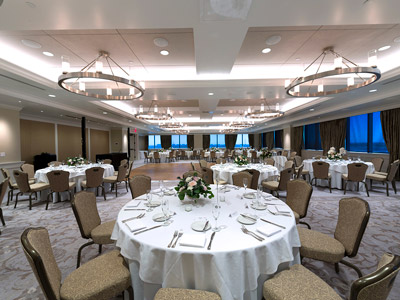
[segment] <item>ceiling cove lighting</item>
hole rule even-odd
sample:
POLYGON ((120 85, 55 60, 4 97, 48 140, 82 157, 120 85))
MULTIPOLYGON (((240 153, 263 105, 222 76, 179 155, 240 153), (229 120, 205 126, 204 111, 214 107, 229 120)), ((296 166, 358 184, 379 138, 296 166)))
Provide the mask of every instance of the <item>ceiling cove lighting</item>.
POLYGON ((128 100, 137 99, 143 96, 145 91, 144 86, 140 83, 131 78, 129 74, 112 58, 108 52, 101 51, 98 56, 78 72, 70 72, 70 64, 68 56, 62 56, 62 75, 59 76, 58 81, 58 85, 69 92, 83 96, 105 100, 128 100), (126 74, 127 78, 115 75, 110 63, 110 60, 122 73, 126 74), (104 74, 104 62, 109 69, 111 74, 104 74))
MULTIPOLYGON (((285 79, 285 89, 287 94, 294 97, 318 97, 331 95, 346 92, 367 86, 379 80, 381 76, 381 72, 376 66, 377 58, 369 58, 369 62, 370 66, 366 67, 361 67, 343 56, 334 51, 332 47, 326 47, 322 52, 315 60, 304 69, 304 73, 308 70, 315 64, 317 67, 316 72, 312 75, 298 77, 289 83, 285 79), (327 55, 334 55, 334 70, 319 72, 324 60, 327 55), (322 81, 328 78, 333 78, 338 81, 329 89, 322 84, 322 81), (344 78, 343 83, 338 82, 343 76, 344 78), (317 61, 322 57, 321 61, 318 64, 317 61), (353 81, 357 78, 357 82, 353 81)), ((370 52, 368 57, 374 57, 374 52, 370 52)))
POLYGON ((284 112, 280 111, 279 103, 275 104, 275 108, 271 107, 270 106, 267 102, 266 99, 262 99, 263 102, 261 103, 260 108, 259 110, 252 110, 250 106, 249 106, 247 111, 245 111, 245 117, 248 119, 265 119, 274 118, 278 117, 283 116, 284 112))

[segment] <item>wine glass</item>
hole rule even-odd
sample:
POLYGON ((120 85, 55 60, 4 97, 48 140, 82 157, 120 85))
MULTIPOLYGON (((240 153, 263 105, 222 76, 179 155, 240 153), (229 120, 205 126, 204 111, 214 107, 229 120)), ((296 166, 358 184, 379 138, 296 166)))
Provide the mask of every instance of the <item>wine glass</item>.
POLYGON ((246 192, 248 183, 248 178, 243 178, 243 186, 245 189, 244 195, 245 194, 246 196, 246 192))
POLYGON ((169 217, 169 202, 168 197, 164 197, 163 192, 161 192, 161 197, 160 195, 161 201, 161 205, 162 211, 165 217, 165 219, 166 221, 169 217))
POLYGON ((165 191, 164 190, 164 184, 163 180, 160 180, 159 183, 159 187, 161 192, 165 191))
POLYGON ((214 202, 216 203, 213 203, 212 212, 212 214, 215 220, 215 227, 211 230, 216 232, 220 231, 220 228, 218 226, 218 218, 220 214, 220 208, 221 208, 218 202, 214 202))

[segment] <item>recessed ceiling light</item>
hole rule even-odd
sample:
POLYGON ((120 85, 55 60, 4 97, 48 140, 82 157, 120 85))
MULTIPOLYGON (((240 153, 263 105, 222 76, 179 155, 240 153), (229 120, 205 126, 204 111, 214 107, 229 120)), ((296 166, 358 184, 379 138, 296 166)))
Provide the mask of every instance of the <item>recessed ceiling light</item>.
POLYGON ((393 40, 395 43, 400 43, 400 37, 398 37, 393 40))
POLYGON ((233 102, 237 101, 235 100, 237 99, 231 99, 228 101, 233 102))
POLYGON ((160 53, 161 55, 165 56, 169 55, 169 51, 165 50, 161 50, 160 53))
POLYGON ((302 60, 299 58, 294 59, 297 61, 298 61, 302 60))
POLYGON ((131 123, 132 121, 133 120, 129 120, 127 121, 131 123))
POLYGON ((45 111, 41 110, 41 114, 42 113, 45 111))
POLYGON ((386 45, 386 46, 381 47, 377 50, 380 51, 384 51, 390 48, 391 46, 390 45, 386 45))
POLYGON ((368 91, 371 93, 376 92, 378 90, 376 89, 372 89, 368 91))
POLYGON ((49 94, 48 96, 53 98, 57 97, 53 94, 49 94))
POLYGON ((189 114, 189 117, 193 116, 191 115, 193 114, 189 114))
POLYGON ((311 111, 311 112, 315 110, 316 109, 312 108, 308 110, 311 111))
POLYGON ((109 114, 108 113, 104 111, 103 114, 105 115, 109 114))
POLYGON ((21 103, 23 101, 20 100, 17 102, 21 103))
POLYGON ((45 56, 52 57, 54 56, 54 54, 50 52, 45 51, 43 52, 42 52, 45 56))
POLYGON ((215 94, 213 92, 209 92, 208 94, 209 96, 213 96, 215 94))
POLYGON ((281 41, 281 36, 279 35, 273 35, 267 38, 265 43, 268 45, 275 45, 281 41))
POLYGON ((61 117, 63 117, 62 113, 60 116, 61 117))
POLYGON ((153 41, 154 44, 159 47, 164 47, 168 46, 168 40, 167 40, 164 38, 155 38, 153 41))
POLYGON ((262 53, 266 54, 267 53, 271 52, 271 48, 264 48, 262 51, 262 53))
POLYGON ((21 44, 23 44, 28 47, 38 49, 42 47, 42 45, 41 44, 31 40, 24 39, 20 41, 23 43, 21 44))

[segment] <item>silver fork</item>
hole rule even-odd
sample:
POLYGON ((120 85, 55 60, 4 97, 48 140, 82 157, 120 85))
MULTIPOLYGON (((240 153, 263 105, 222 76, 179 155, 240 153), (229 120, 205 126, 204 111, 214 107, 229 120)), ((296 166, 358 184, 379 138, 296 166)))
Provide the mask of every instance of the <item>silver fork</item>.
POLYGON ((142 213, 134 217, 132 217, 122 221, 122 223, 125 223, 131 220, 143 218, 145 215, 145 213, 142 213))
POLYGON ((241 228, 244 233, 250 235, 260 241, 264 241, 264 238, 263 238, 259 236, 253 232, 248 230, 245 226, 242 225, 242 228, 241 228))
POLYGON ((175 248, 178 241, 181 237, 183 235, 183 231, 179 231, 178 235, 175 241, 172 246, 172 248, 175 248))
POLYGON ((178 230, 175 230, 174 235, 173 233, 173 237, 168 245, 168 249, 169 248, 171 247, 174 240, 178 235, 178 230))

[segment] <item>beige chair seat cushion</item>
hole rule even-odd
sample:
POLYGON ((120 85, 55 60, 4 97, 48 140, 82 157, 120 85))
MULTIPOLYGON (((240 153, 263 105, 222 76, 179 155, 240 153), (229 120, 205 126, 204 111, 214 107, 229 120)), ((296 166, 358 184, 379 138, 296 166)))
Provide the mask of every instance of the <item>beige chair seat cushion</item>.
POLYGON ((342 179, 347 180, 348 180, 348 174, 342 174, 341 178, 342 176, 342 179))
POLYGON ((12 188, 14 189, 18 189, 18 185, 15 183, 11 183, 12 188))
MULTIPOLYGON (((309 175, 310 174, 309 170, 307 170, 303 169, 302 172, 303 175, 309 175)), ((329 175, 330 177, 330 174, 329 175)))
POLYGON ((300 227, 297 227, 300 238, 301 244, 300 252, 301 256, 327 262, 333 263, 337 263, 343 258, 345 253, 345 249, 343 245, 337 240, 325 234, 312 230, 300 227))
POLYGON ((298 224, 300 219, 300 217, 298 213, 294 211, 293 212, 295 219, 296 224, 298 224))
POLYGON ((372 174, 368 174, 366 175, 366 179, 371 179, 377 181, 386 181, 388 176, 374 173, 372 174))
POLYGON ((81 182, 81 187, 86 188, 87 186, 87 182, 88 181, 84 180, 82 181, 81 182))
POLYGON ((110 177, 105 177, 103 181, 103 182, 108 183, 115 183, 117 180, 117 176, 108 176, 110 177))
POLYGON ((74 182, 69 182, 69 189, 72 189, 76 187, 76 183, 74 182))
POLYGON ((32 179, 28 179, 30 180, 28 181, 30 185, 35 183, 35 179, 33 177, 32 179))
POLYGON ((262 181, 262 186, 270 190, 277 190, 279 185, 279 182, 277 181, 264 181, 263 183, 262 181))
MULTIPOLYGON (((226 185, 227 183, 227 181, 221 180, 217 183, 220 185, 226 185)), ((215 180, 214 183, 215 184, 217 184, 215 180)))
POLYGON ((387 176, 389 174, 385 172, 381 172, 377 171, 373 173, 376 174, 387 176))
POLYGON ((67 276, 62 285, 60 290, 61 300, 67 300, 90 299, 108 299, 113 297, 131 286, 130 272, 125 263, 124 259, 120 254, 118 250, 113 250, 83 265, 67 276))
POLYGON ((41 183, 43 182, 39 183, 30 184, 30 187, 32 191, 41 191, 47 189, 51 188, 50 187, 50 185, 46 183, 41 183))
POLYGON ((274 300, 308 300, 312 299, 335 300, 343 300, 328 284, 316 275, 301 265, 294 265, 289 270, 285 270, 279 273, 269 280, 265 281, 263 288, 263 295, 265 299, 274 300))
POLYGON ((91 237, 93 241, 97 244, 111 244, 115 242, 114 240, 111 240, 111 236, 113 229, 115 225, 115 221, 110 221, 101 224, 93 229, 91 232, 91 237))
POLYGON ((175 288, 160 288, 154 298, 154 300, 221 300, 221 298, 218 294, 206 291, 175 288))

